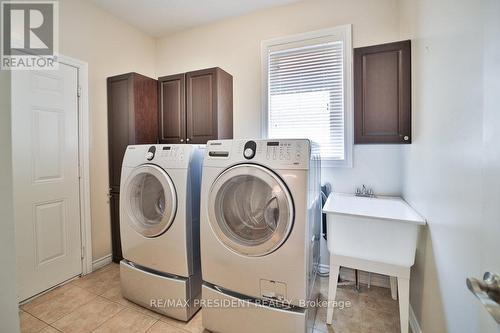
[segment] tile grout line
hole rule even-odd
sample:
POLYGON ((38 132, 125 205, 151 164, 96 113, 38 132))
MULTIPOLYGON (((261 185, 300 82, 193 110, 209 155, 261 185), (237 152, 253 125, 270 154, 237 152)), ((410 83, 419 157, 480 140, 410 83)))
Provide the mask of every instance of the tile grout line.
MULTIPOLYGON (((129 309, 139 313, 147 316, 154 319, 159 320, 159 319, 154 317, 151 315, 150 314, 141 312, 131 306, 122 304, 116 301, 103 296, 99 296, 109 301, 119 305, 123 307, 125 309, 129 309)), ((138 305, 132 302, 132 304, 139 306, 141 305, 138 305)), ((140 306, 143 308, 147 310, 148 310, 147 308, 140 306)))
POLYGON ((54 329, 58 332, 62 332, 62 331, 55 327, 51 325, 48 326, 54 329))
POLYGON ((107 320, 97 327, 91 332, 94 332, 99 327, 103 325, 114 317, 126 309, 128 309, 136 312, 142 315, 148 316, 149 317, 155 320, 150 327, 149 327, 143 332, 145 333, 151 329, 151 327, 155 325, 159 320, 147 314, 143 313, 140 312, 132 308, 128 307, 125 306, 115 302, 115 303, 120 305, 124 308, 118 312, 107 320))
POLYGON ((46 328, 47 326, 51 326, 50 324, 39 318, 28 312, 24 310, 19 308, 19 310, 26 313, 36 319, 40 321, 46 325, 46 326, 36 332, 39 332, 46 328))
MULTIPOLYGON (((72 311, 55 320, 54 321, 53 323, 49 323, 33 314, 25 310, 22 310, 28 313, 37 319, 47 324, 47 325, 52 327, 53 324, 59 320, 76 311, 78 309, 76 309, 72 311)), ((89 303, 99 296, 86 290, 83 288, 76 286, 72 286, 69 288, 78 288, 88 292, 95 296, 94 297, 79 306, 80 307, 85 305, 89 303)), ((46 301, 41 303, 42 304, 50 300, 50 299, 46 301)))
MULTIPOLYGON (((170 327, 180 330, 187 333, 191 333, 191 331, 185 329, 171 324, 160 319, 158 320, 162 322, 161 323, 165 324, 170 327)), ((166 316, 165 317, 165 318, 172 319, 174 319, 166 316)), ((195 317, 193 316, 190 320, 191 320, 195 317)), ((187 322, 185 322, 185 324, 189 323, 189 321, 187 322)))
POLYGON ((93 329, 91 332, 95 332, 96 330, 107 322, 109 321, 120 313, 126 308, 124 306, 122 309, 115 314, 113 315, 102 323, 93 329))
POLYGON ((33 317, 38 320, 42 322, 48 326, 51 326, 51 324, 42 319, 37 317, 31 313, 27 311, 21 309, 21 311, 25 312, 33 317))
MULTIPOLYGON (((79 308, 80 308, 88 304, 93 301, 98 299, 100 297, 107 301, 115 303, 99 295, 95 295, 97 296, 93 298, 87 302, 81 305, 80 307, 58 319, 51 324, 48 325, 50 325, 57 329, 57 330, 63 332, 60 330, 56 328, 58 327, 53 326, 57 321, 61 320, 66 317, 70 315, 79 310, 79 308)), ((120 309, 117 313, 121 312, 123 309, 120 309)), ((107 319, 111 319, 111 316, 110 318, 107 319)), ((113 314, 112 318, 114 316, 113 314)), ((117 304, 116 302, 115 304, 117 304)), ((120 305, 119 303, 118 305, 120 305)))
MULTIPOLYGON (((111 320, 116 316, 122 312, 126 309, 130 309, 133 310, 133 309, 126 307, 118 303, 114 302, 114 303, 122 306, 123 308, 115 314, 110 317, 102 323, 100 324, 91 331, 91 332, 95 332, 98 328, 102 326, 106 323, 111 320)), ((156 321, 150 326, 153 326, 158 320, 156 319, 156 321)), ((135 311, 141 314, 143 314, 137 311, 135 311)), ((149 317, 154 319, 156 318, 151 317, 149 317)), ((148 329, 149 331, 150 327, 148 327, 148 329)), ((147 331, 147 330, 145 331, 146 333, 147 331)))
POLYGON ((25 312, 34 318, 39 320, 46 325, 45 326, 45 327, 39 330, 38 332, 40 332, 47 328, 47 327, 51 327, 55 329, 56 331, 60 332, 62 332, 44 320, 39 318, 32 314, 28 312, 21 309, 21 311, 25 312))
MULTIPOLYGON (((150 331, 153 327, 155 325, 159 322, 164 323, 162 324, 166 324, 166 323, 162 321, 159 318, 157 321, 153 323, 154 324, 150 326, 145 332, 146 333, 150 332, 150 331)), ((174 328, 176 328, 170 325, 167 325, 174 328)))
MULTIPOLYGON (((54 324, 54 323, 70 314, 78 310, 78 309, 79 308, 89 303, 98 297, 98 295, 95 295, 95 294, 88 291, 83 288, 81 288, 77 286, 73 286, 88 292, 93 295, 95 296, 82 304, 76 309, 61 317, 55 320, 54 321, 52 324, 48 324, 50 325, 54 324)), ((59 329, 58 331, 60 331, 59 329)))
MULTIPOLYGON (((99 295, 98 296, 103 298, 109 301, 119 305, 123 307, 123 308, 127 308, 135 311, 139 313, 147 316, 154 319, 159 320, 159 318, 156 318, 154 317, 150 314, 139 311, 128 304, 127 305, 120 303, 117 301, 112 299, 105 296, 103 296, 106 292, 106 291, 99 295)), ((132 302, 131 303, 135 305, 140 306, 132 302)), ((148 310, 147 308, 143 307, 141 307, 147 310, 148 310)), ((123 296, 121 297, 124 299, 125 299, 123 296)), ((161 315, 160 313, 159 315, 161 315)))

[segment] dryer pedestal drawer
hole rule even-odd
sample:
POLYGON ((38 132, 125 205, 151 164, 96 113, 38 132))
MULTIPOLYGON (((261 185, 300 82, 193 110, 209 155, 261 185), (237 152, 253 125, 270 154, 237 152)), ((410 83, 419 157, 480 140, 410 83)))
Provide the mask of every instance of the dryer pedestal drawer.
POLYGON ((253 333, 257 332, 264 333, 299 333, 312 332, 313 325, 308 325, 307 319, 309 310, 305 309, 287 310, 266 306, 259 304, 244 301, 236 296, 226 293, 204 284, 202 287, 202 298, 203 310, 202 319, 204 328, 217 333, 253 333))
POLYGON ((201 278, 200 274, 192 276, 188 278, 162 275, 156 273, 136 266, 132 263, 123 259, 120 263, 120 271, 121 289, 123 297, 139 305, 161 314, 183 321, 187 321, 196 313, 200 306, 200 290, 201 278))

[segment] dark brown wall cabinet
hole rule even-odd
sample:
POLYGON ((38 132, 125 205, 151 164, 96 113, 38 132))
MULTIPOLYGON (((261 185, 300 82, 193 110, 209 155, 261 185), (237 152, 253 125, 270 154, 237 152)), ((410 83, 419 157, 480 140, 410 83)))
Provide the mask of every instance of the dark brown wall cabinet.
POLYGON ((355 144, 374 143, 411 143, 411 47, 410 40, 354 49, 354 96, 355 124, 355 144))
POLYGON ((109 162, 110 200, 113 261, 117 262, 122 259, 119 222, 119 199, 121 170, 123 157, 127 146, 133 144, 153 144, 158 141, 158 81, 135 73, 129 73, 108 78, 107 83, 108 111, 108 140, 109 162))
POLYGON ((216 139, 229 139, 233 137, 233 121, 232 76, 218 67, 163 77, 159 77, 159 143, 181 143, 204 144, 209 140, 216 139))

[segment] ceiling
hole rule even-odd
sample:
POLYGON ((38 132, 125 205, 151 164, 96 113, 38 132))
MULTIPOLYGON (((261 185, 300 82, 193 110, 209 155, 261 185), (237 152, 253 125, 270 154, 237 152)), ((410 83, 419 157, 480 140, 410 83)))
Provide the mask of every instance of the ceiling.
POLYGON ((137 0, 91 0, 97 5, 114 15, 128 22, 148 34, 155 37, 161 37, 169 34, 196 26, 216 21, 222 19, 241 15, 262 9, 288 4, 300 1, 301 0, 145 0, 141 1, 137 0))

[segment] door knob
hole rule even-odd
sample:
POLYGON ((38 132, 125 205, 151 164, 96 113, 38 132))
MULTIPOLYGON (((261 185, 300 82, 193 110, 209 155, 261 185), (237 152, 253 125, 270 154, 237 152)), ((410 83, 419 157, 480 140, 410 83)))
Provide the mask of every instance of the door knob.
POLYGON ((192 139, 188 138, 186 140, 187 142, 191 142, 189 141, 192 139))
POLYGON ((183 141, 184 143, 184 139, 180 139, 181 144, 183 141))
POLYGON ((474 278, 467 278, 466 283, 468 288, 481 302, 486 309, 500 325, 500 275, 489 272, 486 272, 484 275, 482 280, 474 278))

